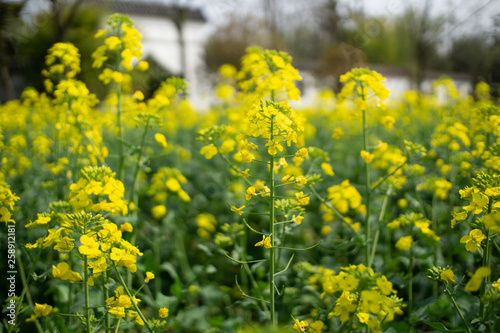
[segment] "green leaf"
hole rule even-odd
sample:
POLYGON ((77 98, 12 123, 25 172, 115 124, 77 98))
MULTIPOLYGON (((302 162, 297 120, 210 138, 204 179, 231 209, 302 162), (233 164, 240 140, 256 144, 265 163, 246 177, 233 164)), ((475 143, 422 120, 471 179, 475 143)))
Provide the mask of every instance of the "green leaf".
POLYGON ((440 332, 448 332, 452 333, 465 332, 465 330, 464 329, 460 329, 456 330, 455 329, 451 330, 447 328, 444 324, 440 323, 432 322, 427 320, 423 320, 424 323, 437 330, 440 332))
POLYGON ((204 252, 207 256, 212 257, 213 255, 210 249, 206 246, 202 244, 197 244, 197 247, 204 252))
POLYGON ((169 309, 169 310, 173 312, 176 308, 179 302, 177 297, 173 296, 167 296, 161 293, 162 292, 157 292, 156 295, 156 301, 159 307, 165 307, 169 309))
POLYGON ((173 265, 172 264, 168 262, 165 262, 161 264, 160 268, 163 270, 168 272, 172 278, 176 279, 177 277, 178 279, 178 274, 177 274, 175 269, 173 265))
POLYGON ((437 323, 426 320, 423 320, 424 322, 425 323, 431 327, 438 330, 440 332, 449 332, 448 328, 446 328, 444 324, 440 323, 437 323))
POLYGON ((179 278, 176 278, 174 283, 170 286, 170 292, 179 299, 182 299, 182 292, 183 288, 182 286, 179 278))

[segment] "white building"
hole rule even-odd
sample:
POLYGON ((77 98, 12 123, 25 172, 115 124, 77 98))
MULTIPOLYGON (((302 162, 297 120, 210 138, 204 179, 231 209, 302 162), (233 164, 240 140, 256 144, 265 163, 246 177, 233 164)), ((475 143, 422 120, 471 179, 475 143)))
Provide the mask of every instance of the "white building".
POLYGON ((105 5, 109 11, 128 15, 134 22, 135 27, 142 34, 143 58, 149 56, 170 73, 183 78, 188 82, 188 94, 194 105, 198 107, 204 107, 203 95, 207 85, 204 62, 204 44, 207 38, 207 32, 206 19, 200 10, 187 7, 174 6, 156 2, 110 0, 98 2, 100 6, 105 5), (180 38, 179 25, 181 26, 182 40, 180 38))

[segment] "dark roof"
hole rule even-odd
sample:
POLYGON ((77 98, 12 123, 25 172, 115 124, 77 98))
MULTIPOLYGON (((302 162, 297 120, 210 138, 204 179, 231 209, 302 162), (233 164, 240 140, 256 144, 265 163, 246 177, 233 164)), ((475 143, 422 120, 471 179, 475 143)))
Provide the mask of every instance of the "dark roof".
POLYGON ((207 20, 200 9, 193 8, 185 6, 181 6, 167 5, 159 2, 143 1, 132 1, 110 0, 98 1, 100 0, 86 0, 84 1, 97 7, 102 7, 118 13, 127 14, 148 15, 153 16, 166 17, 172 19, 177 18, 181 13, 185 15, 184 19, 188 20, 204 22, 207 20))

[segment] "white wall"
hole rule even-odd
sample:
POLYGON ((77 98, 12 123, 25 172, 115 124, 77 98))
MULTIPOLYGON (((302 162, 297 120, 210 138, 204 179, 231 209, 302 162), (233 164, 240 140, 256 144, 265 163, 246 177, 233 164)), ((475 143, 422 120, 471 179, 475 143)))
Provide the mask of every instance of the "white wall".
MULTIPOLYGON (((172 21, 166 18, 137 15, 129 15, 134 22, 135 27, 142 35, 143 53, 144 57, 149 55, 162 66, 175 75, 181 74, 181 57, 176 27, 172 21)), ((194 21, 190 21, 185 23, 183 30, 186 56, 186 69, 185 78, 188 83, 189 95, 194 104, 201 107, 203 103, 202 98, 204 88, 203 83, 205 79, 204 52, 204 46, 207 36, 207 29, 204 22, 194 21)))

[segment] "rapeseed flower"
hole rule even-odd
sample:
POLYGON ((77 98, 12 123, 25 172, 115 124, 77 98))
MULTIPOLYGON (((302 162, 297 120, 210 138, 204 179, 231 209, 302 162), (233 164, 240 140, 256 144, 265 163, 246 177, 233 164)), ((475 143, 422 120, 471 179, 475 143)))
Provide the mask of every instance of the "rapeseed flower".
POLYGON ((464 236, 460 239, 460 243, 465 243, 466 245, 465 246, 467 251, 472 252, 476 251, 481 245, 482 240, 486 239, 487 237, 483 234, 481 230, 477 229, 473 229, 475 230, 470 231, 469 235, 464 236))

